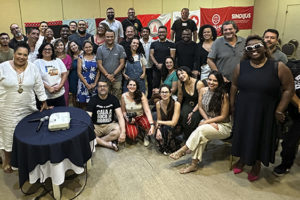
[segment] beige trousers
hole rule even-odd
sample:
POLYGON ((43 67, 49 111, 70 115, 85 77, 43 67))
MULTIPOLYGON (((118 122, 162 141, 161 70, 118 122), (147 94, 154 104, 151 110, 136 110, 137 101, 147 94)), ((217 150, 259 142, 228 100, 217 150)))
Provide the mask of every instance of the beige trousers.
POLYGON ((110 93, 114 95, 119 99, 117 100, 121 100, 122 90, 122 85, 121 81, 116 81, 112 83, 108 81, 107 83, 108 83, 110 93))
POLYGON ((198 159, 200 162, 202 159, 202 155, 208 141, 214 139, 224 139, 230 136, 231 128, 232 127, 231 123, 218 123, 218 126, 219 130, 208 124, 200 125, 197 129, 192 132, 187 141, 186 144, 189 149, 193 151, 193 159, 198 159))

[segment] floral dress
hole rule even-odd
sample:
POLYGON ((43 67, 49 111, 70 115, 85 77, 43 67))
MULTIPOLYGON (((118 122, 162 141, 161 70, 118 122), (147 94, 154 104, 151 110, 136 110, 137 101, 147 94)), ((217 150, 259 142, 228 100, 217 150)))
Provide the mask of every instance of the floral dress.
MULTIPOLYGON (((97 71, 97 67, 96 56, 91 60, 87 60, 83 57, 85 56, 80 56, 82 63, 82 69, 81 73, 88 84, 90 84, 94 83, 96 77, 97 71)), ((83 82, 79 79, 78 82, 77 101, 81 103, 88 103, 90 99, 90 97, 96 94, 97 94, 97 88, 95 87, 94 89, 90 90, 87 89, 83 82)))

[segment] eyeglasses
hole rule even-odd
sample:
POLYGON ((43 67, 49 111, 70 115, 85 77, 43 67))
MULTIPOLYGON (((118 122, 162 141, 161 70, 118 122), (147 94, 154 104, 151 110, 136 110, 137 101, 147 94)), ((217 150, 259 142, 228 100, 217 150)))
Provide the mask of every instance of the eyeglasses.
POLYGON ((44 48, 43 51, 52 51, 52 48, 44 48))
POLYGON ((252 51, 262 47, 263 47, 265 46, 261 43, 257 43, 257 44, 246 46, 245 49, 247 51, 252 51))

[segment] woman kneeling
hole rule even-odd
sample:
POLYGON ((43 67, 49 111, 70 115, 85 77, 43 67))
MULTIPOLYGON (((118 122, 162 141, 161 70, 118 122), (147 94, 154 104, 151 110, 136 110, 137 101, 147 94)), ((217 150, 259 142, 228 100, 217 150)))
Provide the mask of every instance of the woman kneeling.
POLYGON ((182 148, 175 152, 170 155, 170 157, 176 160, 185 155, 186 151, 189 150, 193 151, 192 163, 187 167, 180 170, 180 173, 184 174, 191 172, 196 171, 198 167, 198 162, 202 160, 202 154, 205 148, 208 141, 214 139, 224 139, 230 136, 231 126, 229 116, 229 105, 228 94, 223 90, 224 83, 222 75, 216 71, 211 71, 208 77, 208 87, 203 88, 202 87, 200 91, 198 104, 199 106, 199 111, 203 118, 198 127, 189 137, 186 143, 182 148))
POLYGON ((137 126, 140 126, 145 132, 144 143, 145 147, 149 145, 148 135, 152 135, 154 131, 154 126, 153 119, 151 113, 146 96, 139 90, 139 86, 136 80, 129 79, 127 83, 128 92, 123 93, 121 100, 121 107, 123 115, 125 119, 126 127, 126 134, 131 140, 135 141, 138 134, 137 126))
POLYGON ((167 85, 165 85, 165 84, 161 86, 159 90, 161 98, 156 104, 157 116, 157 125, 156 138, 158 142, 160 148, 160 152, 166 155, 173 151, 177 150, 175 142, 175 138, 173 134, 174 130, 174 128, 177 124, 179 118, 180 112, 180 103, 176 101, 175 103, 174 99, 173 101, 171 88, 167 85))

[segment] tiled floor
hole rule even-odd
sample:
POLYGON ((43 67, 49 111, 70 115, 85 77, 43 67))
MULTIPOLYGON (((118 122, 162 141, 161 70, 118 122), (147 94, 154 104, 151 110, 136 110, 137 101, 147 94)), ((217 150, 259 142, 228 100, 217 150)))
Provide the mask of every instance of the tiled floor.
MULTIPOLYGON (((191 200, 189 199, 218 200, 226 199, 231 200, 285 200, 300 199, 300 156, 298 155, 295 164, 290 173, 283 177, 278 178, 271 174, 274 164, 268 168, 262 167, 261 177, 258 181, 251 183, 247 180, 247 167, 242 174, 234 175, 228 168, 228 158, 230 147, 219 141, 214 141, 208 145, 204 155, 204 159, 197 172, 185 175, 178 174, 178 169, 182 167, 187 163, 191 161, 190 154, 177 161, 174 161, 163 155, 158 153, 152 144, 147 148, 140 143, 135 145, 128 145, 124 147, 118 152, 98 147, 93 157, 93 165, 88 174, 87 184, 85 189, 77 199, 123 199, 151 199, 155 200, 178 199, 191 200)), ((21 199, 32 199, 42 192, 40 188, 35 195, 24 196, 18 187, 18 179, 17 172, 10 174, 4 174, 1 169, 0 176, 0 200, 21 199)), ((85 175, 79 175, 75 179, 66 181, 62 186, 62 199, 70 199, 79 191, 84 182, 85 175)), ((50 195, 47 195, 41 199, 51 199, 50 195)), ((277 159, 275 164, 279 163, 279 153, 277 153, 277 159)), ((24 187, 28 188, 28 184, 24 187)))

